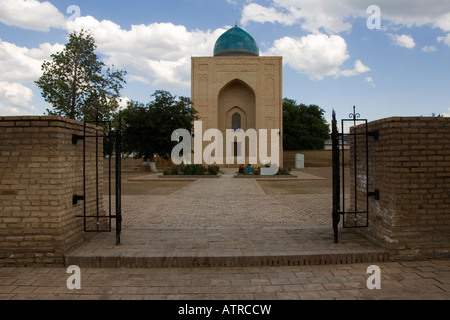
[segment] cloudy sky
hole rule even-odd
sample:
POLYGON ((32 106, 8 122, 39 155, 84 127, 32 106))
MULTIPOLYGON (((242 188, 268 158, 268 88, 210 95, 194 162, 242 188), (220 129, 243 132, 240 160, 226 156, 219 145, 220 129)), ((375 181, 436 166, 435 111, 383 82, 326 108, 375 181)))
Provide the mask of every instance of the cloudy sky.
POLYGON ((434 113, 450 116, 450 0, 184 0, 151 1, 137 0, 118 1, 56 0, 0 0, 0 115, 32 115, 43 114, 48 106, 33 83, 41 76, 41 66, 44 60, 50 60, 50 55, 61 50, 67 41, 67 34, 75 30, 89 29, 98 46, 98 52, 105 63, 128 72, 126 84, 122 93, 124 102, 129 99, 147 103, 154 91, 160 89, 167 90, 176 95, 190 96, 190 57, 195 56, 212 56, 215 42, 220 35, 236 23, 250 33, 259 44, 262 56, 283 56, 283 96, 307 104, 316 104, 325 109, 329 118, 334 107, 340 117, 347 117, 355 104, 362 117, 372 120, 393 116, 429 116, 434 113))

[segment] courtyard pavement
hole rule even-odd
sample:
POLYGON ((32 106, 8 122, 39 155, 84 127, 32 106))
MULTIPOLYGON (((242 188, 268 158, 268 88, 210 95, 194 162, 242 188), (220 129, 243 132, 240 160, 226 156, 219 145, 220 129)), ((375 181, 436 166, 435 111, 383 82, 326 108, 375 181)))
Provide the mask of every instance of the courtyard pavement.
MULTIPOLYGON (((123 196, 122 203, 124 220, 121 245, 115 246, 115 234, 97 234, 79 248, 67 255, 67 265, 76 264, 81 267, 81 290, 68 290, 66 282, 69 277, 64 267, 33 268, 0 267, 0 300, 118 300, 125 299, 142 300, 323 300, 336 299, 429 300, 450 298, 450 260, 387 262, 388 261, 308 265, 308 258, 301 263, 297 259, 313 256, 326 257, 331 255, 374 254, 384 251, 350 230, 341 230, 340 244, 334 244, 331 226, 331 195, 318 194, 266 195, 255 179, 232 179, 229 173, 218 179, 200 179, 168 196, 123 196), (374 263, 381 269, 381 289, 369 290, 367 281, 371 275, 366 270, 374 263), (128 258, 132 267, 125 267, 117 261, 128 258), (271 267, 271 261, 282 262, 271 267), (189 265, 196 260, 198 267, 189 265), (109 267, 116 262, 117 267, 109 267)), ((305 175, 301 179, 320 179, 305 175)))

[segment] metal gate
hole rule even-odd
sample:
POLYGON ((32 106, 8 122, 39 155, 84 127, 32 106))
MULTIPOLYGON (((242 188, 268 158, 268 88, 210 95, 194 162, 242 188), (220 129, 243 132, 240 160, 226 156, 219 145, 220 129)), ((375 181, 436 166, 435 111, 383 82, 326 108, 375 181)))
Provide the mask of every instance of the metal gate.
POLYGON ((83 218, 84 232, 91 233, 112 232, 112 219, 115 219, 116 245, 120 244, 122 216, 121 205, 121 125, 119 119, 119 124, 117 128, 112 128, 112 121, 85 122, 83 135, 72 135, 72 142, 75 146, 79 141, 83 142, 83 195, 73 195, 73 204, 76 205, 79 201, 83 201, 83 214, 76 217, 83 218), (108 192, 107 201, 104 201, 104 169, 100 170, 99 165, 103 160, 105 156, 108 160, 107 183, 108 192), (87 154, 87 145, 91 140, 95 145, 95 157, 91 154, 87 154), (87 161, 91 162, 95 161, 95 174, 87 173, 87 161), (87 128, 88 123, 95 124, 96 128, 95 130, 96 134, 87 134, 87 128), (95 210, 87 210, 87 200, 95 202, 95 210), (112 160, 115 158, 115 174, 114 183, 112 178, 113 170, 112 160), (113 206, 113 186, 115 198, 113 206), (95 186, 94 188, 87 188, 88 185, 95 186), (103 155, 98 154, 103 149, 103 155), (100 144, 104 147, 100 150, 100 144), (107 208, 103 208, 106 203, 107 208), (95 189, 94 193, 91 189, 95 189))
POLYGON ((333 212, 332 212, 334 236, 334 242, 339 243, 338 234, 339 224, 342 218, 342 224, 343 228, 367 228, 369 225, 369 198, 374 197, 376 201, 380 199, 379 190, 369 191, 369 137, 373 137, 374 140, 378 140, 379 131, 368 132, 368 119, 360 119, 360 114, 355 112, 357 108, 353 107, 353 113, 349 115, 349 119, 341 119, 341 133, 339 133, 335 111, 333 109, 332 122, 332 151, 333 173, 333 212), (350 164, 346 165, 345 153, 345 149, 351 145, 352 146, 350 154, 350 164), (344 133, 346 124, 350 122, 353 126, 353 130, 348 133, 344 133), (346 170, 350 170, 349 177, 351 181, 350 188, 348 187, 346 179, 346 170), (355 126, 360 125, 357 130, 355 126))

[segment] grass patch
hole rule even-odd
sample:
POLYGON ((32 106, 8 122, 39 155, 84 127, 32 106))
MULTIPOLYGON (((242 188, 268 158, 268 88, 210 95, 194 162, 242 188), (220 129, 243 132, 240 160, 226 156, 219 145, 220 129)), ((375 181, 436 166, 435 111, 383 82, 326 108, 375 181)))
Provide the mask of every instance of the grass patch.
POLYGON ((257 181, 267 195, 275 195, 298 194, 331 194, 331 188, 329 182, 325 181, 300 180, 290 181, 278 181, 275 180, 271 181, 257 181))
MULTIPOLYGON (((141 181, 131 181, 128 179, 137 177, 142 176, 142 172, 140 173, 128 173, 122 172, 122 183, 121 187, 122 191, 122 195, 126 196, 131 195, 170 195, 175 192, 187 186, 194 181, 167 181, 163 180, 141 181)), ((108 178, 106 175, 104 178, 104 195, 107 195, 109 191, 108 182, 108 178)), ((113 196, 115 193, 115 182, 113 177, 112 182, 111 191, 113 196)))
POLYGON ((149 182, 139 181, 135 181, 131 182, 122 182, 122 195, 170 195, 175 192, 187 186, 193 182, 191 181, 153 181, 149 182))

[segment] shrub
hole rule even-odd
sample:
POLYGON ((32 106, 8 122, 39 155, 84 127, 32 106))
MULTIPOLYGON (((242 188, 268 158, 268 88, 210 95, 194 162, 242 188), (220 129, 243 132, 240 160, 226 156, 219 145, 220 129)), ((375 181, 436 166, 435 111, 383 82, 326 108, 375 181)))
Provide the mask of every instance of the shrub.
POLYGON ((206 170, 209 175, 217 175, 220 169, 219 166, 215 165, 211 165, 207 167, 207 170, 206 170))
POLYGON ((212 175, 216 175, 220 172, 220 167, 216 165, 211 165, 206 168, 205 166, 197 164, 191 164, 187 165, 172 167, 169 169, 164 171, 162 175, 176 175, 180 174, 187 175, 206 175, 204 174, 212 175))
POLYGON ((200 165, 194 165, 194 170, 193 174, 196 175, 203 175, 205 174, 206 168, 204 166, 200 165))
POLYGON ((275 175, 290 175, 291 169, 291 168, 286 169, 284 168, 279 168, 279 170, 277 174, 275 175))
POLYGON ((204 175, 206 170, 204 166, 197 164, 188 164, 190 165, 186 165, 182 170, 182 171, 184 174, 185 175, 204 175))
POLYGON ((172 167, 168 170, 168 174, 166 175, 178 175, 179 173, 179 168, 177 167, 172 167))
POLYGON ((192 175, 193 170, 193 166, 191 165, 187 165, 185 166, 181 170, 184 175, 192 175))
POLYGON ((270 162, 264 161, 263 160, 262 164, 264 168, 270 168, 271 166, 271 162, 269 161, 270 162))
POLYGON ((163 175, 167 176, 170 175, 178 175, 179 171, 179 168, 175 167, 172 167, 163 171, 163 175))

